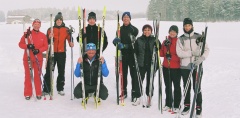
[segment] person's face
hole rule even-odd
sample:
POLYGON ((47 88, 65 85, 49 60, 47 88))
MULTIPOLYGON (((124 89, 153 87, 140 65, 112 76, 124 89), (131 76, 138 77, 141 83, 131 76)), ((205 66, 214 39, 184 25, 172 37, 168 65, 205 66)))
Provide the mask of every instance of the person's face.
POLYGON ((60 19, 59 18, 56 22, 57 27, 58 26, 62 26, 61 25, 63 21, 60 19))
POLYGON ((123 24, 126 26, 130 24, 130 17, 127 15, 126 14, 123 18, 123 24))
POLYGON ((41 27, 41 23, 37 22, 32 25, 34 30, 39 31, 40 27, 41 27))
POLYGON ((177 33, 173 30, 172 29, 169 33, 169 35, 172 39, 173 38, 177 37, 177 33))
POLYGON ((149 37, 152 33, 151 29, 147 27, 147 28, 144 29, 143 34, 147 37, 149 37))
POLYGON ((96 50, 88 50, 87 53, 89 59, 90 57, 90 59, 94 57, 96 53, 96 50))
POLYGON ((88 21, 88 24, 91 25, 95 25, 96 21, 94 18, 90 18, 88 21))
POLYGON ((186 24, 185 23, 184 28, 186 32, 190 31, 193 27, 191 24, 186 24))

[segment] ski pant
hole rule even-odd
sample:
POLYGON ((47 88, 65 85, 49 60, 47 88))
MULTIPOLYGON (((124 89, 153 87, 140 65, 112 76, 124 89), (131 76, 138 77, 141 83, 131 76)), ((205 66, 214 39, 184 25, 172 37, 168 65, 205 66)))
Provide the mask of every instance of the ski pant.
MULTIPOLYGON (((102 82, 100 85, 99 98, 103 99, 101 100, 106 100, 108 96, 108 90, 104 84, 102 82)), ((96 95, 96 92, 95 94, 97 86, 98 85, 91 85, 85 84, 85 96, 87 97, 89 93, 95 93, 94 95, 96 95)), ((82 98, 82 84, 81 82, 75 87, 74 91, 74 95, 77 99, 82 98)))
POLYGON ((128 70, 128 66, 130 69, 130 73, 132 81, 132 92, 131 90, 132 94, 131 92, 133 99, 135 95, 135 83, 137 82, 135 82, 137 78, 137 75, 135 65, 134 57, 132 53, 126 53, 126 54, 122 56, 122 64, 123 80, 123 84, 124 94, 127 94, 127 88, 128 80, 127 82, 128 70))
MULTIPOLYGON (((66 56, 66 52, 62 52, 58 53, 54 52, 54 69, 56 64, 57 64, 58 70, 58 74, 56 88, 57 86, 57 91, 62 91, 64 90, 65 80, 65 70, 66 56)), ((49 93, 51 89, 50 86, 50 66, 49 59, 48 59, 46 71, 46 74, 44 76, 44 87, 43 91, 49 93)))
MULTIPOLYGON (((190 73, 190 70, 188 69, 181 69, 181 74, 183 79, 184 87, 184 89, 187 83, 188 78, 190 73)), ((198 92, 196 102, 196 106, 202 106, 202 100, 201 85, 201 80, 200 82, 198 92)), ((189 85, 185 99, 184 104, 189 104, 190 106, 190 100, 191 94, 190 96, 191 84, 191 80, 189 84, 189 85)), ((196 74, 196 70, 195 68, 192 74, 193 88, 195 92, 195 88, 196 74)))
POLYGON ((44 61, 40 61, 37 65, 37 62, 36 61, 32 61, 32 68, 33 74, 34 84, 35 88, 33 88, 32 87, 32 82, 30 72, 28 61, 23 61, 24 68, 25 70, 25 74, 24 89, 24 96, 32 96, 32 90, 35 89, 36 93, 36 96, 41 96, 42 92, 41 94, 41 81, 40 77, 42 72, 41 73, 42 63, 44 61), (39 69, 40 67, 40 71, 39 69))
POLYGON ((163 67, 163 74, 165 86, 165 90, 166 96, 165 106, 167 106, 171 108, 174 107, 174 108, 178 108, 181 100, 181 89, 180 85, 181 77, 181 73, 180 68, 172 69, 174 68, 167 69, 169 68, 163 67), (172 96, 172 89, 174 87, 174 93, 173 95, 175 96, 172 96), (172 87, 172 82, 174 86, 172 87), (174 104, 174 105, 172 104, 173 102, 174 104))
MULTIPOLYGON (((143 82, 145 78, 145 74, 146 76, 146 95, 149 96, 150 92, 149 94, 150 81, 151 67, 149 66, 145 67, 147 66, 143 67, 139 67, 140 75, 141 77, 141 83, 140 84, 139 82, 137 78, 137 80, 135 84, 136 84, 136 98, 139 98, 141 95, 142 87, 143 85, 141 84, 142 82, 143 84, 143 82)), ((154 81, 153 79, 152 87, 152 91, 151 96, 153 96, 154 84, 153 85, 154 81)))

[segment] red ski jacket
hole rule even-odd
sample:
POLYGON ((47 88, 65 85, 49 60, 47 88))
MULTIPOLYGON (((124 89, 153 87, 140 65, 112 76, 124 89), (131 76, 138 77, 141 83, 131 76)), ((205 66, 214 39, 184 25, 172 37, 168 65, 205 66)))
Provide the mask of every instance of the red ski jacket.
MULTIPOLYGON (((43 60, 42 52, 46 51, 48 47, 48 45, 47 38, 45 34, 39 31, 40 32, 37 32, 33 30, 32 29, 31 34, 28 38, 28 44, 34 44, 35 48, 35 49, 39 49, 39 53, 37 55, 38 60, 41 61, 43 60)), ((27 48, 27 44, 25 42, 25 37, 24 34, 21 38, 20 43, 19 41, 19 46, 20 48, 25 50, 23 57, 23 60, 26 61, 27 61, 27 54, 26 50, 27 48)), ((32 61, 35 61, 36 60, 32 51, 33 50, 29 50, 30 54, 30 57, 32 61)))
MULTIPOLYGON (((169 35, 168 38, 170 41, 171 42, 170 47, 171 60, 170 61, 170 68, 180 68, 180 59, 177 54, 176 51, 176 45, 178 38, 171 38, 169 35)), ((164 67, 168 68, 168 61, 166 57, 166 55, 167 51, 168 51, 166 46, 164 45, 165 41, 165 39, 162 44, 162 48, 160 50, 160 56, 163 57, 164 57, 163 64, 164 67)))

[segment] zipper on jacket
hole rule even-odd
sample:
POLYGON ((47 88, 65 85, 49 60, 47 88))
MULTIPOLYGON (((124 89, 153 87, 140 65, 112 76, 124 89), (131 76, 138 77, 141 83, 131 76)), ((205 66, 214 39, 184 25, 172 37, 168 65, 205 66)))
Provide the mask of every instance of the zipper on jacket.
MULTIPOLYGON (((189 33, 190 46, 190 49, 192 53, 192 48, 190 35, 189 33)), ((190 59, 190 63, 192 63, 192 56, 190 59)))
POLYGON ((58 39, 57 52, 58 52, 59 43, 60 37, 59 39, 60 35, 60 29, 58 29, 58 39))

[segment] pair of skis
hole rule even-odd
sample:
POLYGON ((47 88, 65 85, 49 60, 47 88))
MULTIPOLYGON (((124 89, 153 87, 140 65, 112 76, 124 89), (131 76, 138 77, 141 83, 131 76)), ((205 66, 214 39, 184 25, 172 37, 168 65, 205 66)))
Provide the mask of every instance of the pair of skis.
MULTIPOLYGON (((34 99, 36 101, 37 101, 35 93, 36 93, 35 88, 34 80, 33 71, 32 63, 30 55, 30 49, 26 49, 28 63, 30 72, 30 76, 32 84, 32 89, 33 93, 32 91, 34 99)), ((27 30, 27 32, 25 34, 25 42, 26 44, 30 44, 31 42, 28 41, 28 39, 31 33, 30 28, 30 26, 27 30)))
MULTIPOLYGON (((80 51, 79 49, 80 54, 80 58, 83 58, 84 53, 85 55, 86 44, 87 40, 85 36, 84 41, 84 46, 82 43, 82 33, 81 28, 82 30, 81 19, 82 19, 81 14, 81 9, 82 8, 78 7, 78 12, 79 28, 79 41, 80 51)), ((87 97, 85 95, 85 86, 84 77, 84 73, 83 69, 84 69, 83 63, 81 63, 82 69, 80 69, 81 75, 80 77, 82 81, 82 104, 84 108, 85 109, 86 109, 87 97)), ((106 7, 104 7, 103 12, 102 21, 103 19, 102 26, 101 35, 100 48, 100 52, 99 59, 102 55, 103 46, 104 38, 104 30, 106 14, 106 7)), ((96 108, 98 107, 98 100, 100 99, 99 96, 100 86, 100 82, 102 74, 101 72, 102 68, 101 69, 102 64, 103 63, 99 62, 98 79, 97 87, 96 90, 96 94, 95 98, 96 108)), ((83 18, 84 32, 86 35, 86 12, 84 8, 83 10, 83 18)), ((97 28, 100 29, 100 28, 101 27, 97 28)))
MULTIPOLYGON (((156 47, 154 45, 153 52, 156 48, 157 49, 156 53, 157 52, 156 56, 157 66, 159 68, 158 73, 158 108, 161 112, 162 113, 163 113, 162 106, 162 68, 160 56, 160 42, 158 38, 159 36, 159 32, 160 20, 161 14, 159 13, 156 20, 153 21, 154 33, 155 37, 155 41, 156 47)), ((149 98, 150 96, 149 101, 150 99, 149 103, 151 106, 151 98, 152 90, 149 90, 149 98)), ((153 81, 152 83, 153 79, 153 78, 149 81, 151 81, 150 84, 151 87, 153 83, 153 81)), ((152 64, 151 67, 152 69, 152 64)), ((155 72, 155 69, 154 70, 155 72)))
MULTIPOLYGON (((123 83, 123 79, 122 64, 122 57, 121 50, 118 50, 118 44, 120 43, 116 44, 116 53, 115 62, 116 66, 115 70, 116 76, 116 83, 117 99, 117 103, 119 106, 119 102, 120 100, 120 105, 124 106, 125 105, 124 100, 124 96, 123 83), (119 97, 119 78, 120 76, 120 81, 121 85, 120 87, 121 91, 121 95, 119 97)), ((119 38, 120 38, 120 29, 119 14, 119 10, 117 13, 117 30, 116 37, 119 38)))

